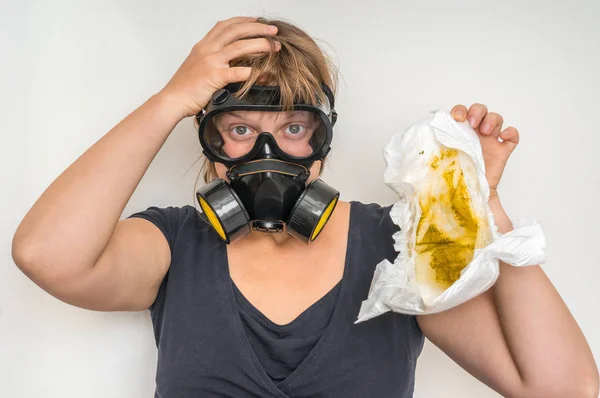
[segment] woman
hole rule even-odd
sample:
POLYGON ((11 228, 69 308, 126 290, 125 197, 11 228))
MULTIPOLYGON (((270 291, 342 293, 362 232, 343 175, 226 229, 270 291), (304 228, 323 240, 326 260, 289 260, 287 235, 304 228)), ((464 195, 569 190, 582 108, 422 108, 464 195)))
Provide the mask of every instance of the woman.
MULTIPOLYGON (((415 317, 391 313, 354 325, 360 304, 366 297, 375 266, 382 258, 394 259, 391 236, 394 231, 388 207, 340 202, 320 235, 309 245, 284 233, 251 232, 228 245, 201 219, 193 207, 149 209, 122 221, 118 218, 147 168, 178 121, 204 110, 214 93, 233 82, 279 86, 283 103, 322 94, 323 84, 335 90, 335 74, 316 44, 302 30, 281 21, 239 17, 219 22, 194 48, 166 86, 118 124, 59 176, 29 211, 13 237, 13 258, 22 271, 43 289, 67 303, 94 310, 151 310, 158 350, 157 395, 161 397, 215 396, 306 397, 403 397, 412 395, 416 362, 425 336, 470 373, 502 395, 514 397, 597 397, 598 372, 586 340, 555 289, 539 266, 516 269, 502 263, 500 277, 491 290, 456 308, 439 314, 415 317)), ((490 204, 501 233, 512 229, 496 192, 506 161, 520 139, 515 127, 502 128, 503 118, 479 103, 468 108, 458 104, 451 111, 457 121, 468 120, 480 136, 491 193, 490 204)), ((241 114, 234 133, 245 134, 247 128, 264 131, 276 129, 276 112, 257 119, 241 114)), ((217 176, 227 181, 229 169, 222 163, 208 163, 207 182, 217 176)), ((323 162, 313 162, 308 181, 316 180, 323 162)))

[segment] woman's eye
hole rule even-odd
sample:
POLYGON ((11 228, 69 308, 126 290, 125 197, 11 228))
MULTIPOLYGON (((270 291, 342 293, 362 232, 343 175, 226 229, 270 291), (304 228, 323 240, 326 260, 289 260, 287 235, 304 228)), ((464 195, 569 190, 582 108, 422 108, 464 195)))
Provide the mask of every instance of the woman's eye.
POLYGON ((237 126, 233 128, 233 132, 237 135, 243 136, 249 132, 249 130, 247 126, 237 126))
POLYGON ((302 125, 296 124, 292 124, 286 128, 286 133, 293 134, 291 135, 296 135, 301 133, 304 131, 304 127, 302 125))

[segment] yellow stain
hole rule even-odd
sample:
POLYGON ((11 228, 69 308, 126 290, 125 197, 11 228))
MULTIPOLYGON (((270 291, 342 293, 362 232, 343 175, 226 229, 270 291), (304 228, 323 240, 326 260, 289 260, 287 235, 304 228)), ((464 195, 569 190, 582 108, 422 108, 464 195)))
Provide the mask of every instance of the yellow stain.
POLYGON ((465 176, 460 166, 458 150, 442 147, 441 154, 430 161, 427 181, 419 195, 419 202, 422 214, 417 226, 415 248, 416 254, 416 277, 419 282, 426 282, 441 290, 445 290, 460 277, 461 272, 472 259, 475 248, 487 243, 489 239, 489 233, 486 220, 479 220, 475 213, 465 180, 465 176))

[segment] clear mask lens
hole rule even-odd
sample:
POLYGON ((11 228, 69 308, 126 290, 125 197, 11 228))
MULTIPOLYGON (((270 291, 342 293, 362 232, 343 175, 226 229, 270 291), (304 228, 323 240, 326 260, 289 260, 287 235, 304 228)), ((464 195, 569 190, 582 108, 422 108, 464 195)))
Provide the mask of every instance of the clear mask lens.
POLYGON ((281 150, 290 156, 301 158, 309 157, 323 147, 327 137, 327 130, 321 117, 318 113, 306 110, 297 110, 292 112, 270 111, 253 111, 237 110, 218 113, 212 116, 207 122, 203 132, 203 140, 215 154, 228 160, 233 160, 246 155, 252 150, 258 136, 264 132, 270 133, 281 150))

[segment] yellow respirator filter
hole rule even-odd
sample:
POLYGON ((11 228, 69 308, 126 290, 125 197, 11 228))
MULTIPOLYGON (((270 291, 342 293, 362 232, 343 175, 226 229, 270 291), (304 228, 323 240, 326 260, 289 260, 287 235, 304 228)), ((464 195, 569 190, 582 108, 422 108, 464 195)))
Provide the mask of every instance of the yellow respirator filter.
POLYGON ((218 218, 212 209, 208 204, 205 199, 199 196, 198 198, 200 205, 210 224, 215 230, 222 239, 226 241, 226 235, 222 225, 218 218))
POLYGON ((311 241, 314 241, 321 231, 330 217, 337 203, 339 197, 335 197, 327 207, 321 216, 311 236, 311 241))
POLYGON ((331 187, 321 180, 318 179, 309 183, 291 211, 287 224, 287 233, 306 243, 310 243, 314 241, 323 230, 327 222, 330 218, 334 210, 339 198, 339 192, 331 187))
POLYGON ((196 193, 197 203, 197 209, 201 216, 215 231, 221 239, 227 243, 230 243, 250 233, 249 220, 248 214, 239 199, 224 180, 218 178, 200 188, 196 193))
MULTIPOLYGON (((199 189, 196 194, 197 202, 197 209, 201 216, 216 232, 223 241, 230 243, 250 233, 251 229, 251 224, 259 222, 264 223, 272 220, 263 220, 251 219, 243 204, 233 189, 223 180, 218 178, 199 189)), ((306 243, 314 241, 323 230, 334 210, 339 198, 339 192, 318 179, 309 183, 296 202, 290 213, 289 217, 284 224, 287 233, 306 243)), ((279 220, 274 220, 273 223, 279 223, 279 220)))

